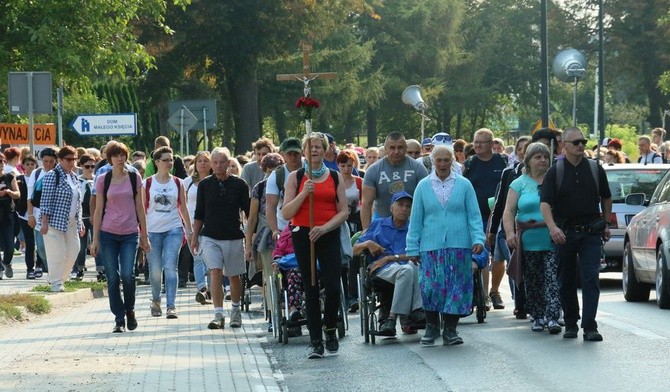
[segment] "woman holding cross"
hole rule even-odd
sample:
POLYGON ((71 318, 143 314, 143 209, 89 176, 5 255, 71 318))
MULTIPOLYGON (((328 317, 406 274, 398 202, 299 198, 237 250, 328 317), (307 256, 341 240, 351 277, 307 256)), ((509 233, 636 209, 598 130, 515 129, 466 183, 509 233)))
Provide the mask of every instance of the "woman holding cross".
POLYGON ((328 139, 321 133, 311 133, 303 141, 304 156, 309 160, 304 167, 290 174, 287 181, 282 212, 284 218, 291 221, 293 244, 301 275, 306 278, 313 275, 314 257, 319 260, 319 275, 320 285, 313 281, 305 285, 306 313, 311 342, 308 358, 322 358, 324 351, 319 296, 320 286, 325 290, 323 326, 326 337, 325 347, 331 353, 336 353, 339 347, 336 334, 337 315, 340 301, 341 249, 339 226, 349 217, 344 182, 340 174, 327 168, 324 163, 325 152, 328 147, 328 139), (311 255, 310 242, 314 242, 314 255, 311 255))

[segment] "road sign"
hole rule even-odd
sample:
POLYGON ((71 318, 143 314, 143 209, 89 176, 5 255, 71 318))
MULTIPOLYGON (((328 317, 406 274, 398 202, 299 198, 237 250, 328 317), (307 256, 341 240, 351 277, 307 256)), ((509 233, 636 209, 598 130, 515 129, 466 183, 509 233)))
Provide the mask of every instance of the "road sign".
POLYGON ((9 94, 9 104, 10 114, 29 114, 29 98, 32 98, 32 114, 52 114, 53 110, 52 97, 52 78, 50 72, 9 72, 8 78, 9 94), (31 93, 28 92, 31 88, 31 93))
MULTIPOLYGON (((28 124, 18 124, 0 123, 0 142, 5 145, 25 145, 29 144, 29 135, 28 124)), ((56 145, 56 132, 54 123, 48 124, 34 124, 34 143, 38 145, 56 145)))
POLYGON ((168 113, 173 113, 183 106, 189 109, 192 113, 198 119, 198 123, 192 128, 197 129, 206 129, 210 130, 216 127, 217 120, 216 101, 213 99, 204 99, 200 100, 181 100, 168 102, 168 113), (202 119, 207 119, 205 124, 202 119))
POLYGON ((168 119, 168 123, 177 131, 181 131, 183 125, 183 131, 187 131, 191 129, 198 123, 198 118, 185 106, 175 111, 168 119))
POLYGON ((136 113, 131 113, 127 114, 90 114, 77 116, 68 126, 82 136, 95 136, 106 135, 110 136, 129 135, 136 135, 137 125, 137 117, 136 113))

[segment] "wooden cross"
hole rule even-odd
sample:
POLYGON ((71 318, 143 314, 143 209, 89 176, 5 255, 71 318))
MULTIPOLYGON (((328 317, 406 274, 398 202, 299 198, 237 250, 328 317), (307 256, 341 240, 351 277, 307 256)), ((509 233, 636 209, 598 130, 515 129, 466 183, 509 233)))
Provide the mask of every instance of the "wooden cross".
POLYGON ((300 74, 276 74, 276 81, 291 81, 298 80, 304 83, 304 96, 306 97, 311 94, 310 82, 318 78, 323 79, 335 79, 338 74, 334 72, 314 73, 311 72, 311 66, 309 57, 309 53, 312 49, 311 45, 306 43, 302 43, 303 59, 303 72, 300 74))

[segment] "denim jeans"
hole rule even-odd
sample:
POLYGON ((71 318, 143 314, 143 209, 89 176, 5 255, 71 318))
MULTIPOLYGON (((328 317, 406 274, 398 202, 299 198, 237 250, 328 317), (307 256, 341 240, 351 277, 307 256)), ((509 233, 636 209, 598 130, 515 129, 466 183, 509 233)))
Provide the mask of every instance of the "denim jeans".
POLYGON ((4 220, 0 224, 0 247, 3 252, 2 263, 5 265, 11 265, 13 259, 14 247, 14 225, 15 213, 8 213, 4 215, 4 220))
MULTIPOLYGON (((83 221, 86 231, 85 235, 82 237, 80 237, 80 250, 77 256, 76 262, 73 267, 73 272, 79 271, 83 271, 85 268, 85 263, 88 246, 89 245, 92 233, 92 224, 89 218, 85 218, 83 221)), ((97 258, 96 260, 96 266, 97 264, 97 258)))
POLYGON ((46 255, 46 251, 43 237, 39 230, 34 230, 35 244, 36 248, 36 252, 42 262, 42 268, 46 273, 48 270, 48 261, 46 255))
MULTIPOLYGON (((195 279, 198 290, 200 290, 203 288, 207 288, 211 286, 211 283, 207 274, 208 270, 201 252, 196 255, 193 255, 193 267, 195 279)), ((199 243, 201 240, 201 236, 199 236, 199 243)))
POLYGON ((24 257, 26 266, 28 272, 34 271, 35 263, 35 241, 34 230, 28 225, 27 220, 22 219, 18 218, 21 230, 23 234, 25 243, 25 250, 24 257))
POLYGON ((566 242, 560 245, 555 245, 555 254, 558 268, 559 291, 566 325, 576 325, 579 318, 579 306, 576 283, 577 268, 579 268, 582 286, 582 329, 591 330, 598 328, 595 319, 598 306, 600 290, 599 285, 600 261, 602 243, 600 235, 583 232, 577 232, 573 230, 565 230, 566 242))
POLYGON ((125 318, 125 312, 134 310, 136 285, 134 271, 134 263, 139 241, 138 233, 123 235, 112 234, 104 231, 100 231, 98 257, 104 263, 107 280, 110 308, 115 316, 115 321, 119 323, 123 322, 125 318), (120 282, 123 281, 123 300, 121 297, 120 282))
POLYGON ((166 232, 160 233, 149 232, 149 238, 151 245, 151 250, 146 254, 149 267, 149 274, 153 301, 159 301, 160 297, 163 272, 165 276, 165 287, 167 308, 175 308, 175 302, 178 278, 178 258, 183 236, 183 229, 180 225, 166 232))

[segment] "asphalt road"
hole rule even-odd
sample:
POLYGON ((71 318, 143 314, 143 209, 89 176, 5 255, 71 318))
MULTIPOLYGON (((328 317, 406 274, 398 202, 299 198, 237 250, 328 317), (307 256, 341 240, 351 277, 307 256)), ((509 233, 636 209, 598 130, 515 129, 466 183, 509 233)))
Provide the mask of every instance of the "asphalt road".
POLYGON ((654 291, 648 303, 626 303, 621 292, 620 273, 606 273, 601 280, 601 300, 597 319, 604 342, 584 342, 580 333, 578 339, 563 339, 561 335, 532 332, 528 320, 516 320, 512 314, 513 304, 507 287, 502 288, 506 309, 489 312, 485 323, 478 325, 473 315, 460 321, 459 331, 466 344, 453 347, 440 346, 423 347, 418 344, 421 335, 404 335, 399 331, 396 339, 378 339, 376 345, 365 344, 360 332, 358 314, 349 316, 350 326, 346 337, 340 340, 340 354, 317 360, 306 359, 308 337, 293 338, 285 346, 273 340, 270 333, 264 347, 283 390, 296 391, 488 391, 670 391, 670 381, 667 370, 667 358, 670 351, 670 312, 656 308, 654 291))

